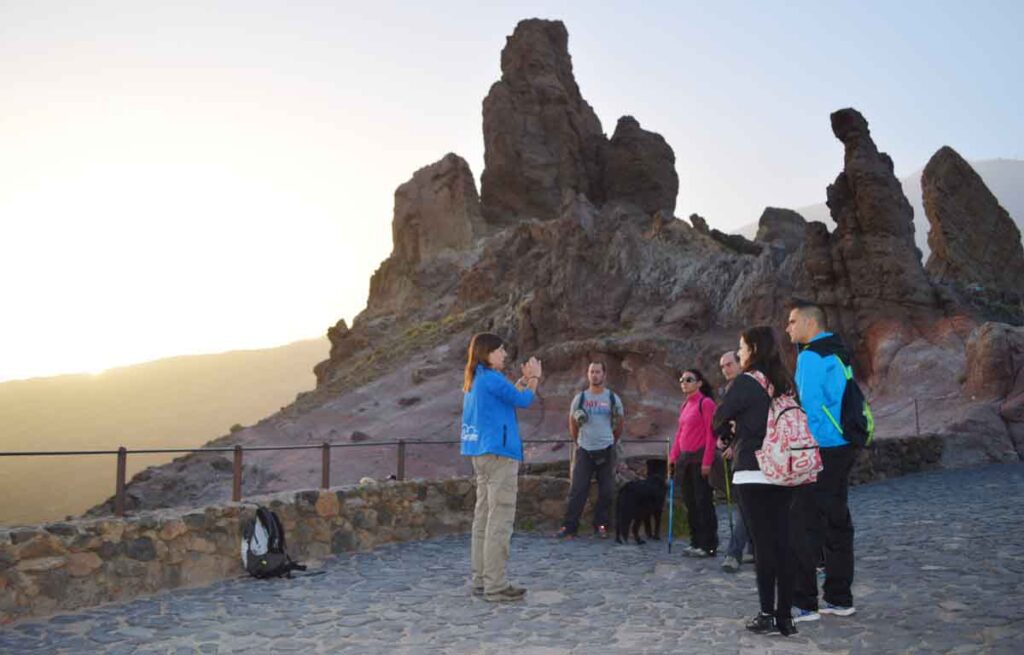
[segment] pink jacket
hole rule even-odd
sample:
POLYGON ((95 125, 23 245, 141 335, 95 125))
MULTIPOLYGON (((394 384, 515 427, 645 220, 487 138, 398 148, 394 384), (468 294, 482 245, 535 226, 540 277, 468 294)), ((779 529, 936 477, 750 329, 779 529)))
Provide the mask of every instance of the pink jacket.
POLYGON ((712 399, 698 392, 689 397, 683 404, 680 410, 678 428, 670 450, 670 461, 675 464, 679 459, 682 453, 693 453, 703 449, 702 465, 710 466, 714 459, 716 444, 716 439, 712 431, 712 420, 716 407, 712 399))

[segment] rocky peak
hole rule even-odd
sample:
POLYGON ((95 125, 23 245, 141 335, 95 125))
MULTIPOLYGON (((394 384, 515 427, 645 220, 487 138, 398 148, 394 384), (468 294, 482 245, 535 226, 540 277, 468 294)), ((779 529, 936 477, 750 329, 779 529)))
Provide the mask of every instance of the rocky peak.
POLYGON ((755 255, 759 255, 763 249, 760 244, 753 242, 738 234, 727 234, 717 229, 713 229, 708 226, 707 220, 698 214, 695 213, 690 215, 689 219, 695 231, 708 237, 730 250, 738 254, 755 255))
POLYGON ((487 227, 482 218, 474 178, 468 165, 460 156, 450 153, 442 159, 415 172, 410 180, 399 186, 395 193, 394 215, 392 224, 393 248, 391 256, 382 263, 371 279, 367 310, 368 317, 417 307, 432 302, 454 284, 451 275, 476 239, 485 234, 487 227))
POLYGON ((889 156, 879 151, 871 137, 867 122, 858 111, 847 108, 831 114, 832 132, 845 146, 844 168, 827 190, 828 206, 837 226, 832 238, 833 259, 838 267, 836 273, 852 298, 931 306, 936 304, 935 294, 925 275, 914 240, 913 211, 894 172, 893 163, 889 156))
POLYGON ((608 200, 625 200, 635 204, 651 216, 660 210, 674 211, 678 192, 678 178, 675 168, 675 156, 673 150, 661 135, 643 129, 637 120, 631 116, 620 117, 608 147, 604 170, 605 196, 608 200))
POLYGON ((921 180, 925 212, 931 225, 928 242, 931 252, 926 268, 936 281, 954 284, 1010 304, 1019 304, 1022 296, 1021 281, 1024 277, 1024 250, 1021 245, 1020 232, 1012 219, 971 166, 952 148, 945 146, 933 155, 924 169, 921 180))
POLYGON ((551 219, 558 216, 565 190, 584 194, 593 202, 604 202, 601 175, 606 140, 598 116, 582 97, 573 74, 566 27, 560 22, 533 19, 521 21, 507 41, 501 56, 502 77, 491 88, 483 103, 483 122, 485 170, 480 183, 484 217, 490 222, 506 223, 517 218, 551 219))
POLYGON ((804 242, 807 223, 800 214, 790 209, 766 207, 759 219, 755 241, 776 245, 788 252, 793 252, 804 242))
POLYGON ((394 216, 392 224, 394 256, 411 266, 415 266, 447 249, 463 249, 473 244, 474 238, 483 234, 485 228, 480 211, 480 205, 473 176, 468 164, 458 155, 449 153, 442 159, 415 172, 410 180, 399 186, 395 192, 394 216))

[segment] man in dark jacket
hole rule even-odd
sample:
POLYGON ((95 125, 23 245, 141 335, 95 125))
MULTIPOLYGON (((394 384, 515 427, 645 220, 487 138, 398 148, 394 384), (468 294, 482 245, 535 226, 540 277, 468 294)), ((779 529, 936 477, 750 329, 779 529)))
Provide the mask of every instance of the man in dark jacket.
POLYGON ((792 511, 793 545, 796 562, 796 575, 793 604, 795 622, 819 620, 821 614, 848 616, 855 612, 851 588, 854 575, 854 557, 853 548, 854 528, 848 506, 848 492, 850 473, 856 457, 856 447, 844 439, 841 428, 841 404, 847 381, 844 368, 850 365, 851 355, 838 336, 828 332, 824 310, 815 304, 798 301, 793 303, 785 330, 798 349, 796 383, 801 403, 806 412, 810 430, 820 448, 823 466, 816 483, 797 488, 792 511), (816 569, 821 557, 824 548, 825 579, 823 587, 824 603, 819 606, 816 569))

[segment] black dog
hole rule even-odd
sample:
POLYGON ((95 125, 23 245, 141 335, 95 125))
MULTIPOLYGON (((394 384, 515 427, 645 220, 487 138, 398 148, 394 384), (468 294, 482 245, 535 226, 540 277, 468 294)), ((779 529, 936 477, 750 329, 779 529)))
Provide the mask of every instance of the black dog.
POLYGON ((666 495, 666 461, 657 459, 647 460, 647 479, 631 481, 621 488, 617 497, 616 514, 616 543, 628 543, 630 529, 637 544, 645 544, 639 535, 639 528, 642 523, 649 539, 660 540, 661 519, 666 495))

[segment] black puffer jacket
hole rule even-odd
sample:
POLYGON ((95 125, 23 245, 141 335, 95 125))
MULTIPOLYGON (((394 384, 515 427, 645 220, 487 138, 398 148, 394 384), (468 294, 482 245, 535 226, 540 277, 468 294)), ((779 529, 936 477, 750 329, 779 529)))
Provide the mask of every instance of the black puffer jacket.
POLYGON ((760 470, 754 452, 761 448, 766 431, 766 425, 771 403, 770 397, 757 380, 743 373, 735 379, 716 410, 713 419, 714 432, 733 448, 734 471, 760 470), (729 421, 736 421, 735 435, 730 435, 729 421))

